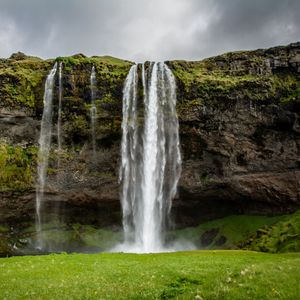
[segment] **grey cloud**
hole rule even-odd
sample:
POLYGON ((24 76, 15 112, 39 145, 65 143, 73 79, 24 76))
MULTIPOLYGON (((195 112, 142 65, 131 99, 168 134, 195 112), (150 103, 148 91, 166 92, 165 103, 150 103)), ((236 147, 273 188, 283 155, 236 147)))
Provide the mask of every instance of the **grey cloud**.
POLYGON ((90 55, 103 55, 107 54, 136 61, 150 60, 181 59, 197 59, 232 50, 261 48, 300 40, 300 0, 294 0, 155 0, 63 0, 0 0, 0 57, 8 56, 13 52, 20 51, 45 58, 72 54, 80 52, 90 55))
MULTIPOLYGON (((210 28, 204 34, 201 32, 195 33, 195 40, 203 41, 204 46, 200 55, 206 56, 209 52, 212 56, 221 52, 243 49, 251 49, 274 46, 300 40, 300 1, 296 0, 253 0, 249 1, 237 0, 228 0, 226 1, 214 1, 217 16, 215 22, 212 22, 210 28)), ((197 56, 198 52, 191 55, 197 56)))

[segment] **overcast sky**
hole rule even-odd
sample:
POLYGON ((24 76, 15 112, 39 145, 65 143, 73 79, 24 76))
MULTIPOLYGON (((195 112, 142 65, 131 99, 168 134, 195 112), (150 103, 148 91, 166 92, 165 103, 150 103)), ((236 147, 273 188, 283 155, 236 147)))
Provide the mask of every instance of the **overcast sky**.
POLYGON ((9 57, 13 52, 20 51, 45 58, 70 55, 81 52, 89 56, 94 55, 110 55, 140 62, 146 60, 188 59, 195 60, 234 50, 263 48, 293 42, 300 40, 300 0, 0 0, 0 57, 9 57))

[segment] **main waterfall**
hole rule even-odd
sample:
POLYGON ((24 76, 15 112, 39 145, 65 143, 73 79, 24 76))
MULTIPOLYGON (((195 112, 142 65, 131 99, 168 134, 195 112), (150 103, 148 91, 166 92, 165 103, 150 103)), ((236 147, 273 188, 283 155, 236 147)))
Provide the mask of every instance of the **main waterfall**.
POLYGON ((146 71, 143 64, 142 68, 143 103, 139 103, 138 82, 138 65, 133 65, 126 79, 123 94, 122 149, 121 148, 122 160, 120 171, 120 180, 122 184, 122 207, 123 211, 124 243, 119 250, 131 252, 157 252, 164 251, 164 232, 168 223, 172 200, 175 196, 181 169, 181 158, 179 146, 178 121, 176 113, 176 89, 175 78, 166 64, 162 63, 152 63, 146 71), (142 107, 144 108, 141 114, 142 107))
POLYGON ((44 242, 42 230, 42 224, 43 222, 41 214, 42 210, 44 194, 44 190, 46 182, 48 163, 49 155, 51 144, 52 126, 53 104, 53 90, 55 75, 57 71, 57 62, 54 66, 47 77, 45 85, 45 89, 43 101, 44 105, 43 109, 43 113, 41 122, 41 126, 39 142, 38 163, 37 171, 38 177, 37 176, 36 199, 36 220, 37 242, 37 248, 42 249, 44 248, 44 242))

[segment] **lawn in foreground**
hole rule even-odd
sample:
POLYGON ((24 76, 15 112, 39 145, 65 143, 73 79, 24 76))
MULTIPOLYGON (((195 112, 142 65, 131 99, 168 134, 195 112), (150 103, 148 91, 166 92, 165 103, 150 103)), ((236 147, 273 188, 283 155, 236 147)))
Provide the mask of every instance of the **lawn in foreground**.
POLYGON ((69 254, 4 258, 0 259, 0 299, 61 299, 195 299, 286 299, 293 300, 300 299, 300 253, 290 254, 268 254, 244 251, 192 251, 186 252, 138 255, 134 254, 69 254))

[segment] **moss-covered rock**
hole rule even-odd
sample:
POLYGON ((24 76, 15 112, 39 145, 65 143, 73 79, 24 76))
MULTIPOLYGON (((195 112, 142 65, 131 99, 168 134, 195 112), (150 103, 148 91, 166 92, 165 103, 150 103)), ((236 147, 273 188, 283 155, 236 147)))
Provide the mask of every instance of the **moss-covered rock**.
POLYGON ((168 62, 177 80, 179 102, 178 111, 180 117, 186 109, 189 111, 196 106, 220 107, 229 106, 240 100, 251 101, 256 105, 263 105, 272 103, 277 104, 290 105, 294 103, 297 106, 300 101, 299 94, 300 78, 298 70, 288 65, 282 70, 274 66, 272 67, 270 55, 263 51, 230 53, 198 62, 180 61, 176 61, 168 62))
POLYGON ((34 177, 35 171, 34 169, 36 165, 37 149, 36 147, 23 148, 19 146, 14 146, 0 143, 0 192, 7 191, 21 191, 32 188, 34 183, 34 177))
POLYGON ((236 249, 241 242, 247 239, 259 229, 265 226, 270 226, 283 219, 283 216, 276 216, 270 217, 266 216, 244 215, 232 215, 226 217, 203 223, 195 227, 188 227, 183 229, 171 231, 168 234, 168 239, 171 241, 187 241, 191 242, 196 248, 203 249, 236 249))
POLYGON ((282 252, 300 252, 300 211, 297 212, 289 216, 287 216, 282 220, 271 226, 266 226, 259 230, 245 241, 241 242, 240 245, 243 249, 275 253, 282 252))
POLYGON ((1 102, 0 107, 6 107, 26 110, 30 111, 34 110, 36 102, 42 99, 43 91, 43 85, 49 69, 53 63, 53 60, 44 61, 36 57, 32 57, 24 55, 17 54, 8 59, 0 59, 0 84, 1 102))

